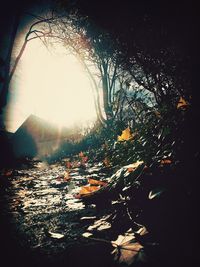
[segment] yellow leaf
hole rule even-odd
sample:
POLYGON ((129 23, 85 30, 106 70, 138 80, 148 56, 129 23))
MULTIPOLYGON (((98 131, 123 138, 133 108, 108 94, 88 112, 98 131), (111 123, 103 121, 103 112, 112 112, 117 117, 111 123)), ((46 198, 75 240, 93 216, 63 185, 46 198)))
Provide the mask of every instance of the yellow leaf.
POLYGON ((133 138, 133 133, 132 135, 129 127, 128 127, 124 130, 123 130, 121 135, 119 136, 118 137, 118 141, 120 142, 121 141, 125 141, 129 140, 133 138))
POLYGON ((188 106, 188 104, 183 97, 180 97, 180 98, 177 105, 177 109, 184 108, 188 106))

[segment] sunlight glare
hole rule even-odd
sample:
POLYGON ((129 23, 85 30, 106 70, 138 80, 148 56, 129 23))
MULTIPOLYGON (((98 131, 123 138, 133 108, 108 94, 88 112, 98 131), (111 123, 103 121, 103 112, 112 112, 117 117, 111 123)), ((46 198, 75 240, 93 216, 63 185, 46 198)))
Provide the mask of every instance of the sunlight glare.
POLYGON ((25 120, 31 113, 61 126, 71 127, 75 124, 79 123, 83 124, 96 119, 96 116, 92 91, 91 85, 88 77, 79 61, 71 54, 67 54, 65 48, 57 46, 55 52, 54 50, 50 51, 38 40, 34 40, 29 43, 24 53, 11 85, 11 95, 9 115, 10 129, 18 128, 24 119, 25 120))

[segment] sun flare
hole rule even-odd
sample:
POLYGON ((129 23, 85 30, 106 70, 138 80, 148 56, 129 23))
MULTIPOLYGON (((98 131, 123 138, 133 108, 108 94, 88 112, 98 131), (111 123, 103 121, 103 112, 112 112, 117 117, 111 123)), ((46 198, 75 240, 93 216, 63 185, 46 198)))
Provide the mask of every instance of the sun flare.
POLYGON ((66 53, 66 49, 58 46, 50 52, 39 40, 34 40, 29 43, 23 55, 10 87, 10 101, 7 110, 7 129, 14 132, 31 113, 61 126, 71 127, 75 124, 79 123, 83 124, 95 120, 96 116, 94 103, 91 85, 89 79, 82 66, 74 55, 66 53))

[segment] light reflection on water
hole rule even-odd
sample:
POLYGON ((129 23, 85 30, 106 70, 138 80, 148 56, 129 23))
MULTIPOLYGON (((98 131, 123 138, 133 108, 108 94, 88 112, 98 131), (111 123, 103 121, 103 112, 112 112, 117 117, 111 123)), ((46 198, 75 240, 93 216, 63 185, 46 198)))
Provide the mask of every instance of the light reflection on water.
POLYGON ((80 226, 80 218, 83 216, 92 216, 96 215, 96 210, 94 206, 90 207, 85 207, 84 203, 79 199, 74 198, 74 195, 78 193, 81 186, 87 184, 87 178, 91 177, 93 172, 97 173, 98 167, 90 168, 88 172, 83 174, 79 172, 77 168, 70 172, 71 180, 67 181, 59 177, 66 172, 66 168, 60 165, 44 166, 40 164, 37 168, 33 168, 28 170, 19 170, 17 174, 12 181, 12 185, 8 199, 10 212, 12 213, 14 222, 16 226, 18 234, 23 236, 24 240, 24 243, 32 249, 39 249, 50 250, 53 248, 57 250, 64 250, 66 246, 66 243, 77 239, 77 236, 81 236, 81 231, 85 231, 80 226), (57 233, 64 237, 58 243, 54 240, 57 233), (50 235, 49 233, 56 233, 50 235))

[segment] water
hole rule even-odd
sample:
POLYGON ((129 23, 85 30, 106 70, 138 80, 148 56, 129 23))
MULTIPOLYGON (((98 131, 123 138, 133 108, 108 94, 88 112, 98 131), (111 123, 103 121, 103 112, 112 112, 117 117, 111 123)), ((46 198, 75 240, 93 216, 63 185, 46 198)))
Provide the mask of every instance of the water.
POLYGON ((82 217, 87 217, 96 218, 98 215, 95 205, 90 205, 86 206, 80 199, 74 197, 79 191, 81 186, 87 184, 87 178, 93 178, 95 179, 106 178, 106 174, 101 171, 101 166, 87 166, 87 170, 77 168, 70 170, 70 180, 63 179, 66 172, 66 166, 59 164, 50 165, 43 163, 39 163, 33 168, 21 170, 16 170, 14 176, 9 178, 10 184, 4 190, 1 200, 2 212, 6 226, 2 224, 1 229, 6 246, 15 250, 15 246, 20 251, 27 251, 33 258, 35 267, 40 261, 50 263, 62 261, 63 255, 67 255, 66 251, 72 247, 82 246, 88 242, 82 235, 90 224, 90 220, 81 220, 82 217), (5 226, 9 231, 8 235, 4 230, 5 226))

